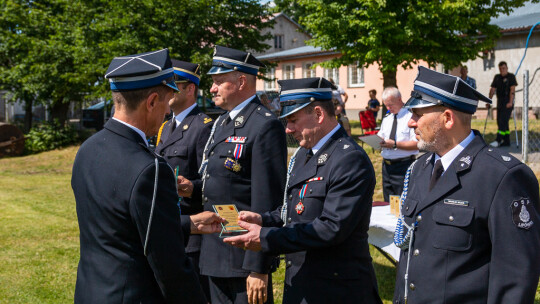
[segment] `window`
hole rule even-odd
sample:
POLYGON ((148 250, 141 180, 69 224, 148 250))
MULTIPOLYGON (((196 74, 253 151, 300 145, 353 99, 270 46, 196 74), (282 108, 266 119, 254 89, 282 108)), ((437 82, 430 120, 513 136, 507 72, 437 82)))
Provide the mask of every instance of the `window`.
POLYGON ((288 64, 290 65, 283 65, 283 79, 285 80, 290 79, 294 79, 295 77, 294 73, 295 67, 293 64, 288 64))
POLYGON ((363 67, 359 66, 358 62, 355 63, 348 66, 348 86, 351 87, 363 87, 364 85, 364 71, 363 67))
POLYGON ((314 62, 306 62, 304 63, 303 64, 303 78, 317 77, 316 76, 316 74, 315 67, 312 66, 316 63, 314 62))
POLYGON ((268 79, 272 79, 270 81, 266 81, 264 82, 264 86, 265 90, 276 90, 275 70, 275 69, 276 68, 268 68, 266 73, 265 75, 268 79))
POLYGON ((333 79, 336 85, 339 85, 339 68, 331 68, 329 69, 325 69, 324 72, 324 78, 328 79, 329 81, 331 77, 333 79))
POLYGON ((274 48, 277 49, 282 49, 283 47, 283 35, 274 35, 274 48))

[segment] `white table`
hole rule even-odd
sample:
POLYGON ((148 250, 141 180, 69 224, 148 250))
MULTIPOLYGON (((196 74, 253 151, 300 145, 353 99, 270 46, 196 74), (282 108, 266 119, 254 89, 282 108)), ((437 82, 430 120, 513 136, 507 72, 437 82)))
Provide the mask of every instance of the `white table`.
POLYGON ((381 250, 383 254, 385 253, 392 257, 395 261, 399 261, 400 250, 393 242, 394 233, 397 222, 397 217, 390 213, 390 205, 380 206, 372 207, 372 210, 370 222, 370 227, 368 233, 368 242, 381 250))

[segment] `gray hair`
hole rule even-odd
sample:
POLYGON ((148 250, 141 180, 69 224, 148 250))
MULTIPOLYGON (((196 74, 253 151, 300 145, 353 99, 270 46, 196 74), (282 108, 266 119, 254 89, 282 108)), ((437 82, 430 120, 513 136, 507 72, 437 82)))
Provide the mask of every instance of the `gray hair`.
POLYGON ((382 99, 383 101, 389 99, 387 98, 393 97, 397 99, 401 99, 401 95, 399 91, 396 87, 386 87, 383 92, 382 95, 382 99))

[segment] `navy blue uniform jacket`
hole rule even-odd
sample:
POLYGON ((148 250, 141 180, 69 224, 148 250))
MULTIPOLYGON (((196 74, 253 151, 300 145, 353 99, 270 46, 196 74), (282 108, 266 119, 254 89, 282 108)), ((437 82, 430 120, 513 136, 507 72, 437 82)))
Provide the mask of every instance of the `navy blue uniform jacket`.
POLYGON ((411 252, 407 287, 404 278, 407 262, 408 250, 402 250, 396 280, 394 303, 404 303, 404 290, 408 287, 408 303, 466 303, 470 304, 519 303, 533 303, 540 273, 540 242, 539 189, 538 182, 532 171, 520 161, 509 155, 486 145, 479 133, 475 131, 475 138, 450 165, 430 192, 428 188, 433 166, 433 153, 425 153, 415 164, 409 181, 409 192, 401 210, 408 224, 418 221, 411 252), (520 219, 519 213, 526 211, 529 215, 520 219), (528 200, 529 204, 522 209, 521 204, 528 200))
POLYGON ((80 260, 78 265, 75 298, 75 303, 206 303, 192 265, 184 250, 184 234, 189 233, 189 218, 183 217, 184 224, 182 226, 176 203, 178 199, 173 172, 167 163, 147 148, 142 137, 133 130, 117 121, 111 119, 102 130, 84 142, 78 152, 73 166, 72 187, 75 195, 80 234, 80 260), (146 256, 142 252, 148 228, 154 186, 156 157, 159 162, 158 188, 151 226, 146 256))
MULTIPOLYGON (((261 213, 276 209, 282 199, 285 181, 287 156, 286 138, 283 126, 276 116, 260 103, 257 97, 247 104, 231 122, 222 126, 223 116, 216 120, 217 127, 207 153, 209 159, 204 191, 204 210, 213 211, 212 204, 235 204, 239 211, 245 210, 261 213), (224 163, 227 157, 232 158, 237 145, 242 145, 243 151, 239 158, 241 169, 238 173, 224 167, 224 163), (245 137, 235 141, 245 141, 244 143, 226 142, 230 136, 245 137)), ((261 252, 246 251, 226 244, 219 238, 218 234, 204 235, 201 248, 200 265, 202 275, 218 277, 247 277, 250 272, 263 273, 269 273, 273 258, 261 252)))
POLYGON ((285 228, 280 216, 281 208, 263 215, 263 226, 274 226, 262 228, 260 235, 263 251, 272 254, 286 253, 286 270, 283 303, 381 303, 378 293, 376 280, 368 245, 368 231, 372 205, 372 198, 376 181, 373 167, 366 153, 340 128, 306 164, 307 149, 302 148, 298 151, 296 160, 291 174, 287 191, 287 222, 285 228), (299 192, 305 184, 307 186, 301 209, 299 192))
MULTIPOLYGON (((212 126, 212 119, 205 114, 204 115, 197 106, 183 119, 182 123, 171 132, 175 119, 171 119, 164 124, 159 143, 157 142, 156 153, 165 158, 165 159, 173 169, 179 168, 179 175, 183 176, 192 182, 194 187, 191 198, 182 198, 181 205, 182 214, 191 215, 199 213, 203 211, 201 196, 202 182, 198 171, 201 164, 204 148, 210 134, 212 126)), ((201 235, 194 235, 189 238, 188 244, 186 247, 186 252, 198 252, 200 249, 201 235)))

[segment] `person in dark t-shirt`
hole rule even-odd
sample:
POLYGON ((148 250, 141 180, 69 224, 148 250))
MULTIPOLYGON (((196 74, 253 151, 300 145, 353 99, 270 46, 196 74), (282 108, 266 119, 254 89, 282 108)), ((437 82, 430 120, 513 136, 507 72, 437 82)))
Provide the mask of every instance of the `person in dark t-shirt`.
POLYGON ((495 76, 491 84, 491 88, 489 94, 489 98, 492 98, 495 93, 497 97, 497 122, 498 128, 496 140, 489 145, 496 147, 501 146, 510 146, 510 138, 509 121, 513 108, 515 93, 515 88, 517 84, 516 78, 514 74, 508 72, 507 62, 502 61, 498 64, 500 73, 495 76))

